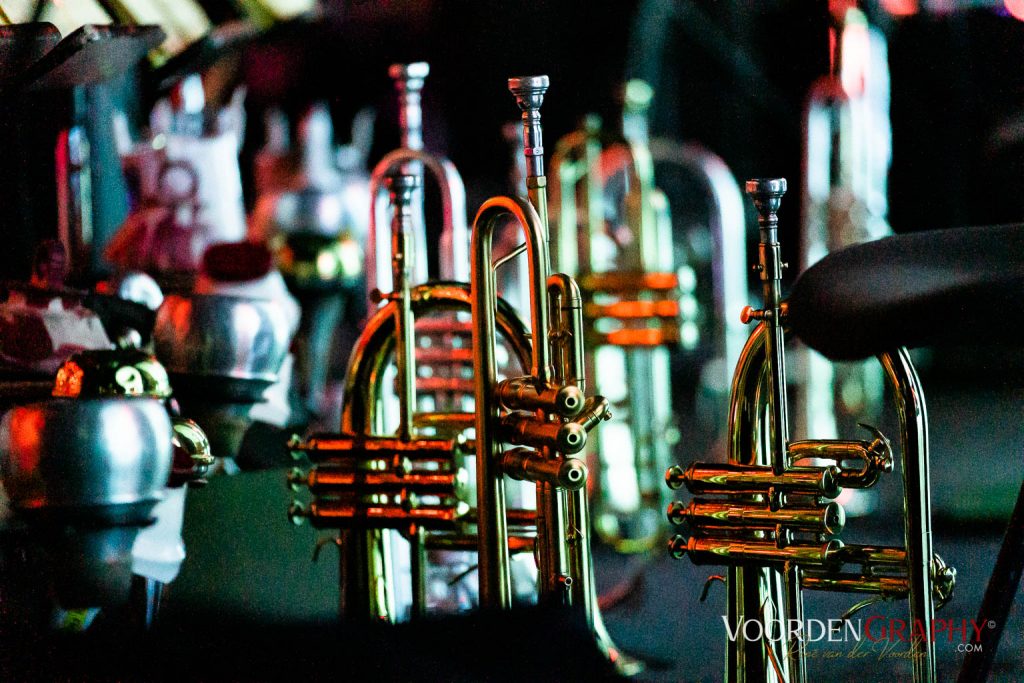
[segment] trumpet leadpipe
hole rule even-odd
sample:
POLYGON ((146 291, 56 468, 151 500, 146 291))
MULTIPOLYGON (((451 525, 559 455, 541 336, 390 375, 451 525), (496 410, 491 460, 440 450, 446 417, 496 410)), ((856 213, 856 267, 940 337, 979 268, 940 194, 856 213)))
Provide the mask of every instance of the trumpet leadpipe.
POLYGON ((671 489, 678 489, 684 486, 694 495, 757 492, 768 494, 773 489, 776 493, 821 496, 827 498, 835 498, 841 490, 838 484, 839 469, 834 466, 822 467, 794 467, 777 474, 768 466, 733 464, 694 463, 684 470, 681 466, 672 466, 666 473, 666 482, 671 489))
POLYGON ((845 524, 845 514, 841 506, 833 501, 818 507, 785 507, 775 511, 763 504, 747 504, 728 501, 711 501, 697 500, 685 505, 680 502, 670 503, 668 510, 668 519, 674 524, 688 523, 693 530, 715 527, 741 527, 745 529, 755 529, 772 530, 780 526, 793 531, 812 532, 830 537, 840 534, 845 524))

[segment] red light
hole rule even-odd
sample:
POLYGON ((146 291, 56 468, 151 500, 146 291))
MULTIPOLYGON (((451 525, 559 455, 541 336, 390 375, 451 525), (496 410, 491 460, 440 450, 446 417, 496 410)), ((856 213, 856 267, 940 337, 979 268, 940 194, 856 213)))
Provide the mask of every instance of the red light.
POLYGON ((1007 10, 1013 17, 1024 22, 1024 0, 1004 0, 1004 3, 1007 10))
POLYGON ((917 0, 882 0, 882 6, 885 11, 894 16, 909 16, 917 13, 919 8, 917 0))

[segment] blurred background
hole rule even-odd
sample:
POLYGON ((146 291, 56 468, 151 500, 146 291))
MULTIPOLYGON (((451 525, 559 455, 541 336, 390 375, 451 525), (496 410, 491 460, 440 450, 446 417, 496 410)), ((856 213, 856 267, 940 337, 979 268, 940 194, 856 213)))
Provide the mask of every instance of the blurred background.
MULTIPOLYGON (((210 101, 226 100, 235 84, 245 83, 248 120, 241 164, 244 179, 251 180, 251 158, 264 142, 262 115, 271 104, 296 117, 314 102, 327 101, 341 138, 357 110, 370 105, 378 112, 370 165, 399 142, 388 64, 419 59, 431 63, 430 87, 424 90, 425 147, 446 153, 466 177, 470 207, 505 187, 510 157, 500 129, 516 116, 503 94, 509 74, 544 72, 553 82, 544 110, 545 132, 550 146, 590 112, 614 118, 619 107, 617 93, 626 78, 643 76, 655 86, 651 134, 699 142, 721 156, 739 178, 767 175, 787 176, 792 197, 799 195, 802 113, 812 82, 829 72, 829 2, 783 1, 748 4, 728 2, 449 2, 445 1, 324 2, 326 17, 314 23, 277 27, 221 57, 207 83, 210 101)), ((889 219, 896 232, 1015 221, 1024 217, 1020 192, 1024 74, 1016 67, 1022 57, 1024 25, 1014 2, 938 2, 889 0, 861 3, 870 20, 886 34, 891 85, 892 164, 889 179, 889 219)), ((85 87, 83 92, 4 97, 3 229, 13 241, 0 263, 6 276, 26 276, 33 244, 57 231, 52 143, 58 130, 79 117, 102 132, 110 107, 127 108, 132 125, 140 128, 156 95, 145 64, 111 81, 85 87)), ((118 162, 101 151, 92 169, 97 243, 109 237, 128 211, 118 162)), ((231 3, 200 2, 213 23, 241 16, 231 3)), ((798 204, 787 205, 789 221, 798 221, 798 204)), ((244 188, 250 206, 254 198, 250 181, 244 188)))

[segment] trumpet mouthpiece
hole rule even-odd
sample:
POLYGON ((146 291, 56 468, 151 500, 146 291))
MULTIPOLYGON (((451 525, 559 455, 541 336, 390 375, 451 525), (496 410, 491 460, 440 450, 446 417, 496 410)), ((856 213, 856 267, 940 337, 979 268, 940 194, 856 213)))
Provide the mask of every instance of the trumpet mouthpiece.
POLYGON ((757 198, 780 198, 787 192, 787 182, 785 178, 758 178, 745 181, 745 187, 746 193, 751 196, 757 198))
POLYGON ((764 237, 764 230, 774 233, 778 220, 776 214, 781 205, 781 200, 787 189, 787 183, 785 178, 762 178, 747 180, 745 186, 746 193, 752 198, 758 213, 758 221, 764 237))
POLYGON ((397 191, 405 191, 419 188, 422 184, 421 178, 415 175, 400 173, 396 173, 384 177, 384 184, 387 189, 397 191))
POLYGON ((520 108, 524 111, 539 109, 543 102, 543 98, 549 86, 549 78, 545 75, 514 77, 508 80, 508 88, 515 97, 520 108))

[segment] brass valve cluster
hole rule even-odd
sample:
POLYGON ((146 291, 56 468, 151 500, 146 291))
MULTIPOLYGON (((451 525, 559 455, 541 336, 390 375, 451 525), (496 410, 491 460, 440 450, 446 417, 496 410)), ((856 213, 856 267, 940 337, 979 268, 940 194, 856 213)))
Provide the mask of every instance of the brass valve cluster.
POLYGON ((314 497, 308 508, 295 501, 288 514, 296 524, 308 519, 317 528, 371 528, 384 529, 403 528, 413 523, 432 528, 450 528, 469 513, 468 490, 469 475, 463 464, 465 439, 420 439, 409 441, 389 437, 329 435, 312 437, 305 441, 294 439, 290 446, 295 457, 307 456, 316 466, 306 473, 296 466, 289 475, 288 481, 293 491, 308 490, 314 497))

